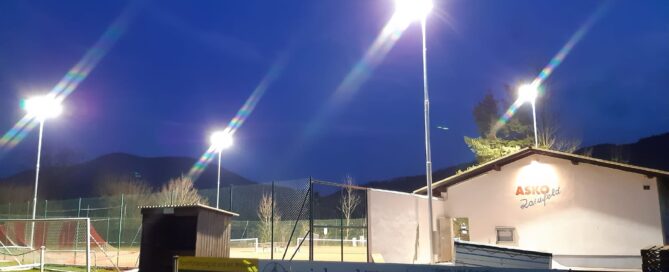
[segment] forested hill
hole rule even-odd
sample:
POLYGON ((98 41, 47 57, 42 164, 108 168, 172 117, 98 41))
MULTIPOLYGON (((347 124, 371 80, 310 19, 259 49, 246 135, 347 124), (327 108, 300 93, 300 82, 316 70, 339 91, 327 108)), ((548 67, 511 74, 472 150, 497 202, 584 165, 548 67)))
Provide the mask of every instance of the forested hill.
MULTIPOLYGON (((143 181, 155 189, 159 188, 170 179, 187 173, 194 164, 197 159, 185 157, 156 157, 150 158, 121 153, 115 153, 102 156, 87 162, 66 166, 44 167, 40 173, 39 196, 49 199, 61 199, 83 197, 90 197, 98 195, 99 185, 112 177, 130 178, 143 181)), ((641 166, 669 171, 669 132, 664 134, 643 138, 634 143, 617 145, 611 144, 601 144, 578 149, 576 153, 602 159, 616 161, 641 166)), ((30 199, 32 195, 32 186, 34 182, 34 170, 27 170, 0 180, 0 200, 21 199, 30 199)), ((425 185, 425 175, 415 175, 368 182, 362 185, 368 187, 406 192, 410 192, 425 185)), ((208 167, 195 183, 198 188, 215 188, 216 174, 216 167, 208 167)), ((438 181, 454 174, 459 170, 463 170, 476 163, 473 161, 436 170, 433 175, 433 180, 438 181)), ((252 184, 256 183, 228 170, 222 169, 222 186, 231 184, 237 185, 252 184)))
POLYGON ((634 143, 617 145, 611 144, 601 144, 579 149, 576 153, 601 159, 610 160, 640 166, 662 170, 669 171, 669 133, 665 133, 659 135, 643 138, 634 143))
MULTIPOLYGON (((144 157, 121 153, 111 153, 86 162, 67 166, 43 167, 40 172, 39 191, 40 198, 53 199, 62 199, 82 197, 90 197, 99 195, 99 189, 102 183, 112 180, 127 179, 144 182, 156 190, 173 178, 187 174, 196 162, 196 158, 184 157, 144 157)), ((18 199, 31 198, 35 175, 34 170, 27 170, 14 175, 0 179, 0 190, 4 191, 2 198, 10 197, 18 199), (7 190, 12 190, 11 195, 7 196, 7 190)), ((217 167, 208 167, 197 180, 194 185, 200 188, 212 188, 216 186, 217 167)), ((231 184, 238 185, 255 183, 243 177, 223 168, 221 182, 223 187, 231 184)))

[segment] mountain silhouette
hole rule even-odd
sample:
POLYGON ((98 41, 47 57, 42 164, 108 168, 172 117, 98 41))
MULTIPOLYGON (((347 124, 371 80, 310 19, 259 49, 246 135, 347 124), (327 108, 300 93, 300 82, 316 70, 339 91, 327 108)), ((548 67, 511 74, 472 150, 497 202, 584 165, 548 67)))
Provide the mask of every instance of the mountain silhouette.
POLYGON ((669 171, 669 145, 669 133, 662 134, 643 138, 634 143, 617 145, 613 144, 600 144, 580 149, 575 152, 578 154, 585 155, 601 159, 610 160, 640 166, 662 170, 669 171))
MULTIPOLYGON (((158 189, 172 178, 187 174, 196 161, 196 158, 184 157, 144 157, 123 153, 111 153, 86 162, 67 166, 49 167, 44 167, 40 169, 39 188, 38 194, 40 198, 53 199, 61 199, 97 196, 97 186, 107 177, 127 177, 145 182, 154 189, 158 189)), ((33 187, 35 175, 34 170, 27 170, 11 176, 0 179, 0 185, 10 184, 33 187)), ((216 186, 217 171, 215 161, 202 174, 195 182, 195 186, 199 188, 212 188, 216 186)), ((254 182, 222 167, 221 174, 221 186, 254 184, 254 182)))
MULTIPOLYGON (((196 162, 196 158, 184 157, 144 157, 123 153, 111 153, 86 162, 65 166, 43 167, 40 172, 39 197, 49 199, 61 199, 98 196, 97 187, 104 178, 109 176, 122 177, 129 177, 144 181, 154 189, 158 189, 169 180, 187 173, 196 162)), ((624 144, 599 144, 579 149, 575 153, 601 159, 615 161, 640 166, 669 171, 669 137, 669 132, 659 135, 643 138, 634 143, 624 144)), ((365 187, 405 192, 410 192, 425 185, 425 175, 414 175, 361 183, 365 187)), ((29 190, 32 197, 32 186, 34 182, 34 170, 27 170, 5 178, 0 178, 0 186, 11 184, 24 187, 24 195, 29 190)), ((200 189, 216 187, 216 165, 212 163, 195 182, 195 186, 200 189)), ((224 168, 222 170, 221 186, 257 184, 254 182, 224 168)), ((436 170, 433 174, 433 181, 438 181, 476 164, 472 161, 436 170)))
MULTIPOLYGON (((669 132, 658 135, 643 138, 634 143, 626 144, 600 144, 582 148, 576 151, 575 153, 601 159, 615 161, 628 164, 662 170, 669 171, 669 136, 669 132)), ((412 192, 417 189, 426 185, 426 179, 425 175, 415 175, 395 178, 384 180, 373 181, 363 185, 372 188, 406 192, 412 192)), ((470 162, 439 169, 433 173, 433 182, 435 182, 453 175, 459 170, 464 170, 476 164, 476 161, 470 162)))

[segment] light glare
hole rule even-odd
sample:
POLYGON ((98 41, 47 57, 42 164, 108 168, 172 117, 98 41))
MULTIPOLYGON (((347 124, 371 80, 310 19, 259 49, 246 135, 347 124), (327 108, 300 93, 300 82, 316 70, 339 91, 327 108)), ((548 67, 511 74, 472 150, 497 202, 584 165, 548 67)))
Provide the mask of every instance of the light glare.
POLYGON ((407 22, 424 20, 433 8, 433 4, 432 0, 395 0, 395 16, 402 21, 407 22))
POLYGON ((524 84, 519 87, 518 92, 519 100, 523 103, 527 102, 532 103, 534 103, 538 95, 538 88, 531 84, 524 84))
POLYGON ((49 118, 54 118, 62 113, 62 105, 58 99, 51 95, 44 96, 38 96, 30 98, 24 101, 23 106, 24 110, 30 115, 42 120, 49 118))
POLYGON ((547 185, 552 188, 560 186, 558 174, 556 170, 552 165, 538 162, 534 160, 529 164, 522 167, 519 171, 516 178, 516 182, 518 186, 530 186, 547 185))
POLYGON ((211 134, 210 140, 212 147, 218 151, 229 148, 233 145, 233 139, 229 132, 225 131, 218 131, 211 134))

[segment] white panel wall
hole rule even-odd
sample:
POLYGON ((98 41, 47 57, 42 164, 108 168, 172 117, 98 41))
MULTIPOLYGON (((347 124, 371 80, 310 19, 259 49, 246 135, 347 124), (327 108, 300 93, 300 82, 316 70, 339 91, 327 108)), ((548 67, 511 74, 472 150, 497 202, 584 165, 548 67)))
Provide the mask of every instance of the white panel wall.
MULTIPOLYGON (((550 252, 558 256, 639 256, 641 248, 662 243, 662 237, 657 182, 655 178, 651 179, 643 175, 583 163, 576 165, 566 160, 535 154, 502 167, 501 171, 492 171, 448 188, 445 204, 447 217, 469 217, 471 241, 492 244, 496 243, 496 226, 506 226, 515 227, 517 231, 517 246, 524 249, 550 252), (518 183, 525 182, 541 184, 553 183, 552 187, 559 187, 559 194, 552 197, 544 203, 522 209, 521 201, 525 196, 516 194, 518 183), (531 175, 527 174, 533 160, 541 165, 540 170, 531 175), (643 185, 649 185, 651 190, 643 190, 643 185)), ((533 195, 528 198, 533 199, 541 196, 533 195)))
MULTIPOLYGON (((428 235, 429 231, 427 209, 427 197, 413 194, 371 189, 368 195, 368 217, 370 229, 370 253, 375 254, 381 254, 386 262, 393 263, 429 263, 428 235)), ((437 198, 433 198, 433 223, 439 217, 444 215, 444 200, 437 198)), ((437 230, 435 222, 435 230, 437 230)))

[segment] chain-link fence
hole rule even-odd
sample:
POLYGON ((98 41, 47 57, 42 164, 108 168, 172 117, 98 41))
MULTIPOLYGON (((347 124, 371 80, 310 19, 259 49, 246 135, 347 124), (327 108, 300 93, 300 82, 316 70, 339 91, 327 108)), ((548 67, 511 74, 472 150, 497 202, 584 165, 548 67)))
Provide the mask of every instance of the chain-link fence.
MULTIPOLYGON (((219 198, 219 208, 240 214, 232 221, 231 248, 231 257, 247 258, 298 260, 368 261, 367 242, 367 189, 355 186, 315 180, 310 178, 249 185, 232 185, 221 187, 219 198)), ((101 243, 110 246, 109 253, 119 267, 136 267, 138 263, 139 246, 141 241, 142 216, 138 206, 163 204, 168 205, 173 203, 156 203, 159 194, 146 194, 60 200, 39 200, 37 207, 37 219, 87 217, 91 219, 91 227, 102 239, 101 243)), ((32 217, 32 202, 0 204, 0 219, 24 219, 32 217)), ((216 189, 206 189, 198 191, 209 206, 216 207, 216 189)))
POLYGON ((311 202, 313 206, 312 232, 309 238, 313 248, 311 259, 321 261, 340 261, 367 262, 369 255, 367 244, 368 239, 367 216, 367 189, 349 184, 343 184, 314 180, 311 183, 313 193, 311 202))

